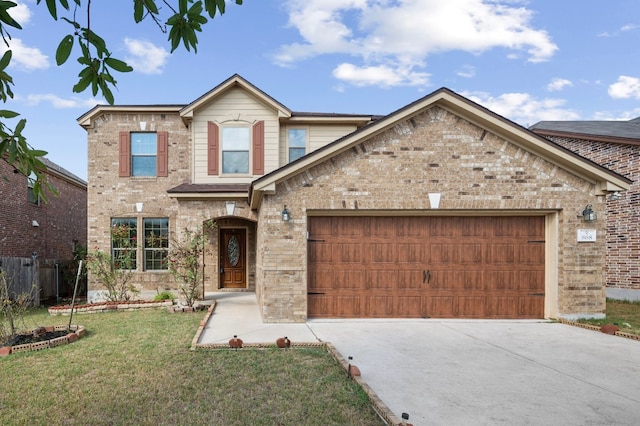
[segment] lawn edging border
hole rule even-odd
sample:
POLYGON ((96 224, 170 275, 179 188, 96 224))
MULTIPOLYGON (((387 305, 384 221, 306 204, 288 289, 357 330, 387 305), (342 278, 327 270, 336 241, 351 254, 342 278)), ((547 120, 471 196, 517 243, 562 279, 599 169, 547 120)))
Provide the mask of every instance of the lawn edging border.
MULTIPOLYGON (((594 325, 595 324, 582 323, 565 319, 560 318, 558 321, 563 324, 569 325, 590 330, 600 332, 602 332, 602 326, 594 325)), ((613 335, 633 340, 640 341, 640 335, 636 335, 631 333, 627 333, 622 331, 617 331, 611 335, 613 335)))
POLYGON ((52 306, 48 308, 49 314, 53 316, 62 315, 70 315, 73 308, 73 314, 94 313, 98 313, 116 311, 128 311, 142 309, 169 307, 173 306, 174 302, 170 300, 156 301, 141 301, 102 302, 77 305, 72 308, 71 305, 64 305, 52 306))
POLYGON ((4 346, 0 347, 0 357, 2 357, 23 352, 30 352, 39 351, 45 349, 50 349, 55 347, 72 343, 86 335, 86 330, 84 326, 80 325, 72 325, 69 327, 65 325, 56 325, 58 326, 38 327, 38 328, 21 332, 20 334, 32 334, 43 327, 47 331, 63 331, 67 330, 70 332, 67 335, 52 339, 43 341, 12 346, 4 346))

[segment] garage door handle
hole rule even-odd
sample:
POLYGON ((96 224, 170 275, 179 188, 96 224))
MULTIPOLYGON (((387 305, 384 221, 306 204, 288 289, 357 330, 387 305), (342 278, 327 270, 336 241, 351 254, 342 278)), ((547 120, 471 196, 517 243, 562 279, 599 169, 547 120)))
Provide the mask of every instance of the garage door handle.
POLYGON ((423 270, 423 285, 426 281, 426 283, 430 283, 430 281, 431 275, 429 270, 423 270))

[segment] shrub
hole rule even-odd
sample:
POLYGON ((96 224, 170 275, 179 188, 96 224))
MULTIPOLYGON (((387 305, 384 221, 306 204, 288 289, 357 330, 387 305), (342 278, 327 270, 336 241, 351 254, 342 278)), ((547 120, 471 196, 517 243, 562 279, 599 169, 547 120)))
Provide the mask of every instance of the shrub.
POLYGON ((153 300, 156 301, 171 300, 175 300, 175 295, 170 291, 165 290, 165 291, 160 292, 154 296, 153 300))

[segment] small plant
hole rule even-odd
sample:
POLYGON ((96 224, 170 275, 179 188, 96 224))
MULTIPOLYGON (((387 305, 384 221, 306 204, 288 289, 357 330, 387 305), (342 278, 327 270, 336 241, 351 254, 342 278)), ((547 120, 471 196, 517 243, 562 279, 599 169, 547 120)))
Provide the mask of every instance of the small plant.
POLYGON ((166 290, 161 292, 160 292, 154 296, 153 300, 155 301, 174 300, 175 300, 175 295, 170 291, 166 290))
POLYGON ((184 238, 180 241, 174 241, 169 256, 169 270, 178 283, 180 293, 184 296, 186 304, 191 307, 200 296, 200 285, 204 275, 203 266, 201 262, 205 247, 206 239, 204 231, 212 228, 217 225, 214 221, 210 220, 205 222, 202 228, 195 231, 184 229, 184 238))
POLYGON ((24 327, 24 316, 28 309, 32 304, 34 293, 38 288, 33 284, 30 291, 12 295, 9 287, 9 281, 4 271, 0 271, 0 345, 14 338, 18 333, 18 326, 24 327))

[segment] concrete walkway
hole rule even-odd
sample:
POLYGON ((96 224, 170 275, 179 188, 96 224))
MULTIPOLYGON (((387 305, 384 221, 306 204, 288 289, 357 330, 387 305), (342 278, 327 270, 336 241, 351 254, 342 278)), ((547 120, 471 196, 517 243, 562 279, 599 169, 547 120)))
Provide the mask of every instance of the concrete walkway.
POLYGON ((287 336, 295 343, 331 342, 344 358, 351 356, 362 373, 362 378, 398 418, 404 411, 410 415, 409 423, 420 425, 640 425, 640 342, 562 324, 539 321, 393 320, 313 320, 303 324, 262 324, 254 293, 220 293, 215 295, 216 308, 200 339, 200 343, 225 343, 236 334, 247 343, 273 343, 278 337, 287 336))

